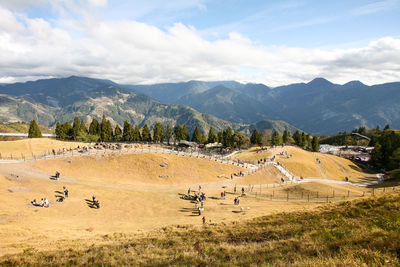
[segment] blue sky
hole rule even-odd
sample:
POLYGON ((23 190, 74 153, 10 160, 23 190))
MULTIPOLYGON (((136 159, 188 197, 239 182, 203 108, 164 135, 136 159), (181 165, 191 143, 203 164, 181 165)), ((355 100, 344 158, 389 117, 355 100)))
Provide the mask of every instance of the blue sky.
POLYGON ((0 69, 0 82, 33 79, 37 77, 57 77, 71 74, 113 79, 120 82, 139 83, 170 82, 195 79, 209 80, 230 79, 246 82, 260 82, 270 85, 276 85, 307 81, 315 77, 322 76, 335 82, 342 83, 352 80, 360 80, 368 84, 400 80, 399 68, 400 16, 400 0, 296 1, 221 0, 217 1, 197 0, 146 1, 78 0, 0 0, 3 24, 0 28, 0 50, 8 67, 0 69), (30 69, 25 66, 27 58, 37 63, 30 62, 30 69), (61 58, 60 63, 51 62, 55 58, 61 58), (17 44, 13 49, 10 44, 17 44))

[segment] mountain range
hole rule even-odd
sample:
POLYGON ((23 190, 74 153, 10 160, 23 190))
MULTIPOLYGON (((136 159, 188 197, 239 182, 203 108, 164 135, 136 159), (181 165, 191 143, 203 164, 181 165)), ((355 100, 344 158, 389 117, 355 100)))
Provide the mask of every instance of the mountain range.
MULTIPOLYGON (((88 122, 93 118, 101 119, 103 113, 114 124, 123 125, 123 121, 127 120, 141 127, 145 124, 152 126, 158 121, 166 125, 186 124, 191 133, 197 125, 206 134, 211 126, 218 131, 231 127, 235 130, 239 130, 247 134, 255 127, 250 124, 244 124, 227 121, 206 113, 201 113, 190 107, 184 105, 164 104, 144 94, 132 91, 126 86, 121 86, 111 81, 81 77, 72 76, 68 78, 39 80, 32 82, 9 84, 0 86, 0 121, 6 122, 29 121, 35 118, 41 125, 54 125, 57 121, 62 122, 67 121, 72 122, 75 116, 88 122)), ((292 132, 298 129, 284 122, 266 121, 263 125, 281 131, 286 129, 292 132)))
POLYGON ((299 129, 318 135, 330 135, 342 131, 348 131, 361 126, 369 128, 389 124, 393 128, 400 128, 400 82, 369 86, 356 80, 342 85, 332 83, 322 78, 317 78, 308 83, 300 83, 272 88, 262 84, 249 83, 245 84, 233 81, 219 81, 213 82, 195 81, 146 85, 123 85, 107 80, 72 76, 67 78, 38 80, 31 82, 0 85, 0 121, 28 121, 36 118, 42 125, 52 125, 57 121, 72 121, 75 116, 88 121, 94 117, 99 118, 104 114, 114 123, 122 124, 125 119, 141 126, 146 123, 151 126, 157 121, 167 124, 186 124, 191 132, 197 124, 206 133, 210 126, 217 130, 221 130, 229 126, 248 134, 255 128, 262 131, 270 129, 282 132, 285 128, 291 132, 299 129))
POLYGON ((364 84, 358 81, 352 81, 343 85, 335 84, 323 78, 317 78, 308 83, 300 83, 272 88, 262 84, 244 84, 233 82, 210 83, 197 81, 193 81, 179 84, 174 91, 174 84, 165 84, 142 86, 129 86, 130 89, 147 94, 163 102, 186 105, 192 107, 201 112, 206 112, 226 120, 239 123, 251 124, 263 120, 282 120, 307 132, 318 135, 330 135, 342 131, 348 131, 361 126, 372 128, 378 126, 383 127, 388 124, 395 128, 400 128, 400 83, 396 82, 370 86, 364 84), (165 91, 161 88, 169 88, 165 91))

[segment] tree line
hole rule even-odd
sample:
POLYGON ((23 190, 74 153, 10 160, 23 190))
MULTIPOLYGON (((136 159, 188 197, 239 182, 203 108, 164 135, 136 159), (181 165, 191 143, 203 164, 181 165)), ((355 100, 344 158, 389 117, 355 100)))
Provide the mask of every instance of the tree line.
MULTIPOLYGON (((273 132, 271 139, 267 138, 266 135, 254 129, 250 138, 238 131, 234 131, 229 127, 222 131, 216 132, 211 126, 207 136, 196 126, 192 134, 189 134, 186 124, 182 125, 176 125, 173 127, 169 124, 165 127, 159 122, 155 122, 152 132, 147 124, 140 128, 138 125, 132 125, 129 121, 124 121, 122 129, 117 123, 113 129, 111 122, 103 115, 102 119, 100 122, 94 117, 88 128, 84 121, 76 117, 74 119, 72 125, 68 122, 61 123, 57 121, 55 132, 57 139, 66 140, 71 140, 87 142, 94 142, 101 141, 105 142, 114 141, 147 142, 162 142, 167 141, 169 145, 172 139, 174 142, 182 140, 195 142, 200 144, 215 143, 221 143, 223 147, 240 148, 247 148, 251 145, 258 145, 261 147, 265 145, 270 145, 293 144, 312 151, 319 151, 319 145, 318 136, 311 137, 310 135, 297 131, 291 136, 286 129, 281 136, 277 131, 273 132)), ((40 130, 35 121, 33 120, 30 125, 29 132, 35 133, 40 130)), ((30 133, 29 137, 41 137, 41 134, 31 135, 30 133)))

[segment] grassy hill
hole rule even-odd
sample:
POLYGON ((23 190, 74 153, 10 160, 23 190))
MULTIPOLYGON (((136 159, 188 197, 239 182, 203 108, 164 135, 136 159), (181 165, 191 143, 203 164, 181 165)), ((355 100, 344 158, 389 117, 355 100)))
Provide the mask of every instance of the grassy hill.
POLYGON ((142 237, 124 235, 104 236, 115 240, 115 245, 95 245, 71 249, 46 252, 36 252, 33 248, 20 254, 7 256, 0 258, 0 264, 4 266, 27 265, 53 266, 58 265, 126 265, 159 266, 171 265, 180 266, 196 265, 201 266, 209 265, 218 266, 232 265, 327 266, 398 266, 400 262, 399 258, 400 248, 399 240, 400 236, 400 194, 396 192, 385 196, 325 206, 314 211, 285 213, 259 218, 244 222, 212 225, 207 225, 203 227, 187 226, 166 227, 142 237))

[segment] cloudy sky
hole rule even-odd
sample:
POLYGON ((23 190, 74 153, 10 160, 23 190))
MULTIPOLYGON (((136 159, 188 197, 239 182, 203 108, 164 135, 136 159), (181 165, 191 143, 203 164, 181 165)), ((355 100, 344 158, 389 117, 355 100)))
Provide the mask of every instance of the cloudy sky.
POLYGON ((400 80, 400 0, 270 0, 146 0, 0 0, 0 82, 4 83, 74 75, 110 79, 120 83, 141 84, 195 80, 235 80, 243 82, 255 82, 273 86, 309 81, 316 77, 323 77, 337 83, 345 83, 352 80, 359 80, 367 84, 375 84, 400 80))

